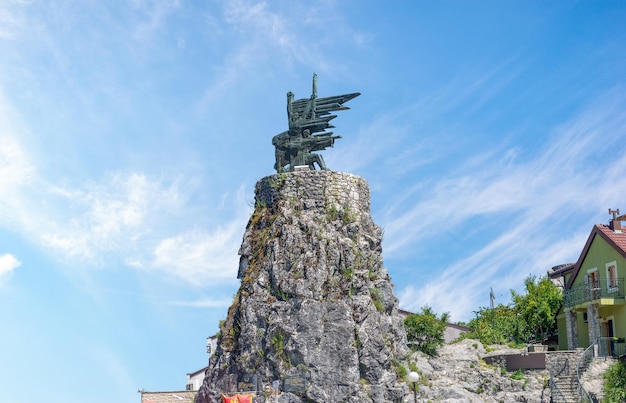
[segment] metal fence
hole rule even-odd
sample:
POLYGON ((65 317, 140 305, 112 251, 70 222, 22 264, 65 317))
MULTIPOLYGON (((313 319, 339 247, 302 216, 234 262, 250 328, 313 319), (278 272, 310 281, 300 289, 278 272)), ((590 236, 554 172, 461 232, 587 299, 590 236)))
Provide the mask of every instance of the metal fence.
POLYGON ((607 282, 607 278, 599 278, 595 281, 590 283, 580 284, 565 290, 564 299, 564 306, 568 308, 582 303, 604 298, 617 298, 624 299, 624 279, 622 278, 613 280, 612 282, 607 282))

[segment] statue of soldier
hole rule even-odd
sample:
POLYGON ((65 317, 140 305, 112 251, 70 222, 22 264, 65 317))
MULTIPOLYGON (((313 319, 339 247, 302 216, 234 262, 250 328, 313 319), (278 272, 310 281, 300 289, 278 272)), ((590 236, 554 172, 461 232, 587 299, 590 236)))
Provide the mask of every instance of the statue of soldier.
POLYGON ((350 109, 342 104, 361 94, 355 93, 323 98, 317 98, 317 75, 314 73, 312 94, 309 99, 294 100, 294 95, 291 91, 287 93, 287 109, 289 130, 273 137, 272 143, 275 147, 275 156, 276 160, 274 167, 278 173, 288 171, 293 171, 296 166, 308 166, 310 170, 315 170, 315 163, 322 170, 328 170, 321 155, 313 152, 323 150, 329 147, 333 147, 335 139, 341 138, 341 136, 333 136, 331 132, 326 132, 326 128, 333 128, 328 122, 337 116, 329 113, 333 111, 350 109))

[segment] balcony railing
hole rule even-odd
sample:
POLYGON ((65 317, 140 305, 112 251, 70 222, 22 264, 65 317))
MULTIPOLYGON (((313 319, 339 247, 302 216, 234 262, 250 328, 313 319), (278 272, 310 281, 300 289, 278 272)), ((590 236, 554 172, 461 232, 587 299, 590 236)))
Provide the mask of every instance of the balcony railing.
POLYGON ((565 290, 564 297, 564 306, 568 308, 587 302, 606 298, 621 299, 625 299, 624 288, 624 279, 622 278, 614 280, 613 284, 609 284, 606 278, 600 278, 597 280, 590 283, 581 284, 565 290))

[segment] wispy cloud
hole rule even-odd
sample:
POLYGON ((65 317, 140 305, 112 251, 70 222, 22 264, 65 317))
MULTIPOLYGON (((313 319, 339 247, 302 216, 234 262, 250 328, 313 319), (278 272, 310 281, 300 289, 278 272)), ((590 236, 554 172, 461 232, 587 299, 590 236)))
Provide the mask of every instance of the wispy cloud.
POLYGON ((408 243, 417 243, 425 236, 430 236, 426 230, 444 222, 453 223, 456 227, 474 216, 495 214, 518 215, 525 211, 542 212, 543 220, 547 220, 566 206, 572 211, 599 207, 594 194, 612 194, 611 186, 605 179, 616 167, 620 166, 626 155, 618 146, 620 140, 626 136, 623 126, 626 121, 626 114, 615 107, 624 104, 624 99, 615 99, 612 104, 598 103, 569 123, 554 130, 546 147, 534 157, 525 159, 513 148, 501 154, 486 150, 485 154, 488 158, 472 158, 449 175, 437 181, 428 192, 404 196, 409 199, 414 196, 418 203, 413 204, 391 205, 384 216, 392 218, 384 223, 389 242, 387 252, 392 253, 399 250, 408 243), (603 155, 607 162, 604 170, 588 163, 589 159, 603 155), (606 188, 600 189, 603 184, 606 188))
POLYGON ((237 253, 242 234, 242 230, 245 226, 245 221, 239 220, 234 220, 212 232, 198 230, 189 232, 162 240, 156 247, 154 251, 154 259, 151 266, 172 276, 179 277, 192 284, 199 285, 216 285, 222 282, 231 282, 236 276, 238 261, 237 253))
POLYGON ((174 213, 180 208, 181 202, 176 183, 164 184, 157 180, 152 180, 142 174, 133 173, 125 175, 119 174, 110 175, 101 183, 91 183, 82 188, 50 187, 51 204, 57 208, 52 214, 58 214, 49 218, 48 227, 43 229, 41 238, 45 246, 70 257, 76 257, 87 260, 101 257, 102 253, 132 250, 140 245, 140 241, 152 232, 158 224, 158 216, 167 210, 174 213))
POLYGON ((57 193, 73 208, 63 212, 67 221, 52 221, 41 237, 44 246, 58 253, 61 258, 75 260, 101 266, 108 260, 123 262, 127 267, 144 271, 164 274, 195 286, 217 286, 221 283, 232 283, 238 264, 237 252, 241 241, 242 232, 251 211, 245 200, 245 187, 241 187, 235 194, 226 197, 226 202, 220 208, 224 214, 233 218, 222 217, 221 223, 211 230, 198 228, 198 219, 184 209, 193 209, 186 203, 177 183, 165 185, 159 181, 151 181, 144 175, 112 175, 102 184, 93 184, 82 190, 57 189, 57 193), (183 221, 175 223, 178 218, 183 221))
MULTIPOLYGON (((350 75, 343 56, 330 61, 331 53, 327 50, 343 43, 356 47, 365 42, 368 35, 353 31, 348 24, 342 24, 333 13, 334 2, 322 3, 292 4, 288 7, 277 6, 278 3, 243 0, 225 2, 222 11, 223 18, 219 29, 212 28, 222 39, 225 35, 232 41, 228 51, 220 64, 212 67, 214 75, 198 103, 197 109, 205 114, 210 106, 214 108, 236 94, 240 94, 248 88, 257 89, 259 81, 268 82, 278 81, 284 82, 285 78, 274 75, 279 71, 298 74, 299 66, 308 66, 309 74, 313 71, 346 77, 350 75), (317 33, 314 41, 309 40, 311 31, 317 33), (274 68, 278 60, 281 65, 281 69, 274 68), (319 29, 331 25, 333 29, 319 29)), ((208 25, 214 27, 213 20, 209 19, 208 25)))
POLYGON ((401 302, 409 309, 416 309, 427 303, 450 312, 457 318, 467 318, 471 307, 477 308, 478 295, 493 286, 505 292, 519 285, 527 274, 544 274, 551 266, 575 260, 590 229, 571 225, 571 217, 577 217, 576 224, 598 216, 599 212, 622 201, 620 192, 625 186, 626 153, 620 145, 626 138, 626 98, 617 90, 608 93, 570 121, 553 130, 544 149, 534 157, 523 159, 513 150, 502 157, 483 159, 479 165, 470 161, 447 177, 439 181, 425 195, 412 194, 418 202, 395 205, 385 212, 385 217, 394 217, 383 224, 386 231, 385 252, 391 255, 409 250, 413 253, 426 253, 420 246, 433 236, 441 236, 446 227, 463 234, 478 230, 487 240, 477 251, 443 269, 437 279, 420 286, 409 286, 400 291, 401 302), (473 228, 469 222, 479 215, 502 224, 488 229, 473 228))
POLYGON ((454 321, 470 319, 472 311, 489 304, 488 293, 492 287, 498 296, 498 302, 509 303, 509 289, 518 289, 524 278, 530 275, 544 275, 548 268, 560 263, 572 262, 572 256, 577 256, 586 238, 586 228, 569 235, 553 227, 543 232, 545 222, 521 219, 524 225, 511 227, 510 231, 502 233, 474 253, 437 272, 436 280, 431 280, 420 286, 412 284, 400 289, 399 294, 401 306, 408 310, 415 311, 427 304, 439 312, 450 312, 454 321))
MULTIPOLYGON (((245 187, 241 186, 236 192, 217 196, 217 211, 210 213, 220 217, 214 229, 198 229, 202 223, 209 225, 215 217, 206 216, 199 219, 198 215, 207 214, 190 201, 199 186, 194 179, 180 176, 170 180, 136 172, 106 174, 101 180, 78 184, 57 184, 40 174, 26 145, 16 140, 19 126, 6 101, 0 103, 0 126, 3 130, 0 139, 0 225, 22 235, 71 267, 75 266, 100 267, 121 263, 132 269, 167 274, 193 285, 217 285, 221 282, 231 283, 237 268, 237 252, 250 210, 245 198, 245 187)), ((4 257, 7 265, 10 254, 4 257)))
POLYGON ((8 40, 17 38, 27 26, 24 20, 23 14, 25 7, 29 6, 34 1, 24 0, 19 1, 5 1, 0 4, 0 40, 8 40))

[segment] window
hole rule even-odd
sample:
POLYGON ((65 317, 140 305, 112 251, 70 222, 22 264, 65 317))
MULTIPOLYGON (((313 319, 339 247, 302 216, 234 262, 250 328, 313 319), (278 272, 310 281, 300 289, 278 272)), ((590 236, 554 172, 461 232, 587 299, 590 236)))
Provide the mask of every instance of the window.
POLYGON ((606 264, 607 282, 607 286, 608 292, 614 292, 618 290, 618 283, 617 274, 616 261, 614 261, 606 264))
POLYGON ((599 279, 598 270, 596 266, 595 268, 589 269, 585 278, 587 298, 587 300, 592 300, 600 298, 600 283, 599 279))

